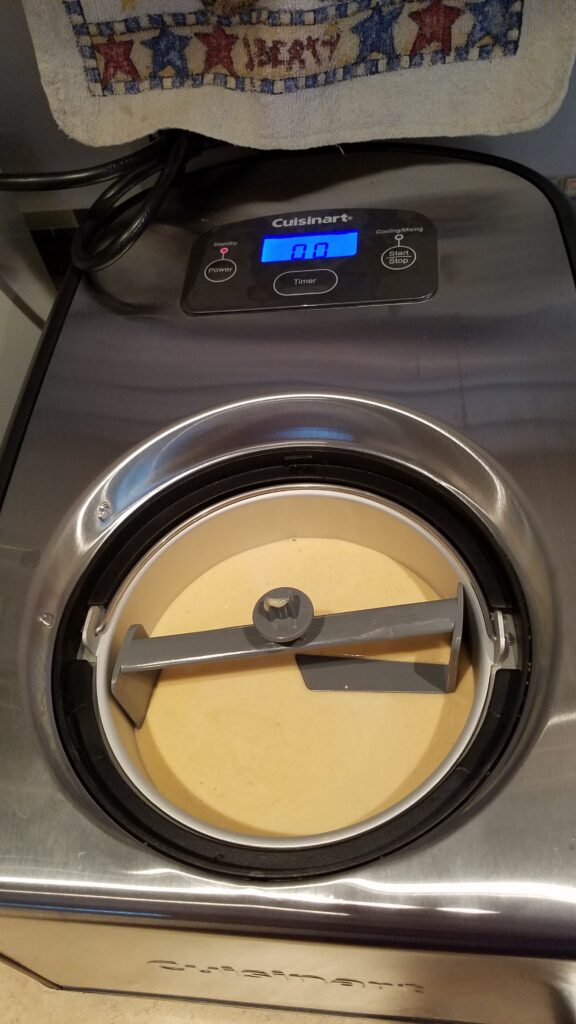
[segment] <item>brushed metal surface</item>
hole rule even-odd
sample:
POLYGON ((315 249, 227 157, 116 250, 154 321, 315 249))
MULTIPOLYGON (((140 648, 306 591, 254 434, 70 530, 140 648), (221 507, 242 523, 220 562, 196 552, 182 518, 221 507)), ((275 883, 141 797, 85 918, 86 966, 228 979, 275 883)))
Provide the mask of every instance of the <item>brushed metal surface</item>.
POLYGON ((573 1021, 576 963, 466 954, 447 954, 348 945, 261 939, 235 935, 203 935, 192 930, 181 931, 122 925, 112 928, 106 925, 45 919, 37 922, 0 916, 5 942, 9 941, 14 957, 26 962, 34 973, 62 987, 149 994, 306 1012, 301 1024, 326 1021, 326 1013, 342 1021, 352 1016, 397 1024, 520 1024, 569 1024, 573 1021))
MULTIPOLYGON (((574 285, 554 213, 535 187, 500 169, 433 158, 332 155, 241 167, 222 175, 218 198, 200 186, 181 191, 164 217, 119 264, 80 287, 40 396, 0 518, 0 884, 3 906, 77 914, 143 916, 148 923, 313 938, 426 948, 576 955, 576 688, 576 633, 571 620, 576 601, 576 472, 576 311, 574 285), (526 586, 536 627, 533 700, 530 715, 511 757, 475 803, 417 845, 365 868, 315 883, 255 887, 202 876, 144 849, 81 807, 52 772, 33 729, 17 667, 18 636, 35 563, 75 501, 119 459, 163 430, 178 466, 177 424, 221 404, 297 392, 348 393, 404 410, 415 466, 433 454, 435 473, 476 507, 507 545, 526 586), (412 208, 433 219, 439 234, 440 286, 431 301, 411 305, 188 318, 178 306, 196 215, 201 227, 275 212, 356 205, 412 208), (437 424, 432 445, 426 421, 430 416, 437 424)), ((334 428, 328 409, 320 418, 290 415, 288 429, 311 431, 329 443, 334 428)), ((397 420, 383 412, 379 429, 393 456, 407 444, 397 420)), ((372 427, 355 408, 349 427, 370 434, 372 427)), ((259 424, 254 417, 244 429, 245 443, 257 443, 259 424)), ((103 495, 96 509, 86 504, 105 524, 111 496, 103 495)), ((549 1021, 569 1020, 564 1009, 550 1011, 549 1021)))

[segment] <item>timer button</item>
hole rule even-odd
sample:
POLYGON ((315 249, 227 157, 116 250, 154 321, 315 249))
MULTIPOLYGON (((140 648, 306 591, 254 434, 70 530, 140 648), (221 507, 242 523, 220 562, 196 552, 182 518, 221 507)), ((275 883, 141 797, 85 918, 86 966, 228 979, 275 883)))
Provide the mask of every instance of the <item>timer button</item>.
POLYGON ((280 274, 274 281, 273 286, 276 293, 282 296, 294 296, 324 294, 334 289, 338 283, 338 276, 334 271, 327 269, 291 271, 280 274))
POLYGON ((211 283, 222 283, 231 280, 235 275, 237 271, 237 264, 231 260, 222 258, 213 261, 204 268, 204 277, 211 283))

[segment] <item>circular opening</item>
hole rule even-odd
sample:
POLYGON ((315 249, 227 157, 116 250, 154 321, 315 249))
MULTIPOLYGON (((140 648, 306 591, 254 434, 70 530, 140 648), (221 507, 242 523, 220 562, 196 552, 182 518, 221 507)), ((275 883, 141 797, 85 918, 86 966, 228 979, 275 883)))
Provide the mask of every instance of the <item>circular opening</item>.
MULTIPOLYGON (((109 605, 97 636, 96 695, 101 729, 118 770, 140 796, 166 818, 225 843, 285 849, 325 845, 369 831, 399 815, 434 791, 467 749, 482 723, 493 683, 494 643, 487 631, 487 610, 477 583, 455 550, 427 523, 392 502, 344 487, 307 485, 263 488, 226 500, 188 519, 155 545, 126 578, 109 605), (454 598, 460 583, 465 589, 466 627, 455 692, 379 692, 310 689, 293 652, 287 649, 272 657, 162 669, 141 726, 137 728, 111 694, 111 681, 121 645, 130 627, 139 623, 150 636, 164 636, 248 625, 258 599, 275 588, 294 587, 310 597, 316 616, 454 598)), ((450 636, 428 637, 338 648, 337 658, 371 659, 385 675, 387 661, 428 665, 448 664, 450 636)))

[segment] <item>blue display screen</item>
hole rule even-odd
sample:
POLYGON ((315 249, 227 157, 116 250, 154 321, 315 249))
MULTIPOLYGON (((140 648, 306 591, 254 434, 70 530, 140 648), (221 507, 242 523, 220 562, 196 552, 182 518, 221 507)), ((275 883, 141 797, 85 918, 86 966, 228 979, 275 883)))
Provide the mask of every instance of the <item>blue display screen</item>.
POLYGON ((356 255, 358 246, 358 231, 341 231, 330 233, 306 234, 265 237, 262 242, 261 259, 262 263, 308 260, 352 256, 356 255))

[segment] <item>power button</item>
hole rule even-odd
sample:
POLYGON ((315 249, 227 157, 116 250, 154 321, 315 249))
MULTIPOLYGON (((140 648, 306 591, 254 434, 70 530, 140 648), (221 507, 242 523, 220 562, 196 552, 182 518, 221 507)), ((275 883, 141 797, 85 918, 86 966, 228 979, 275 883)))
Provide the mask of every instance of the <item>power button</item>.
POLYGON ((222 283, 231 280, 235 275, 237 271, 237 264, 231 260, 223 258, 212 261, 204 268, 204 275, 207 281, 211 283, 222 283))

